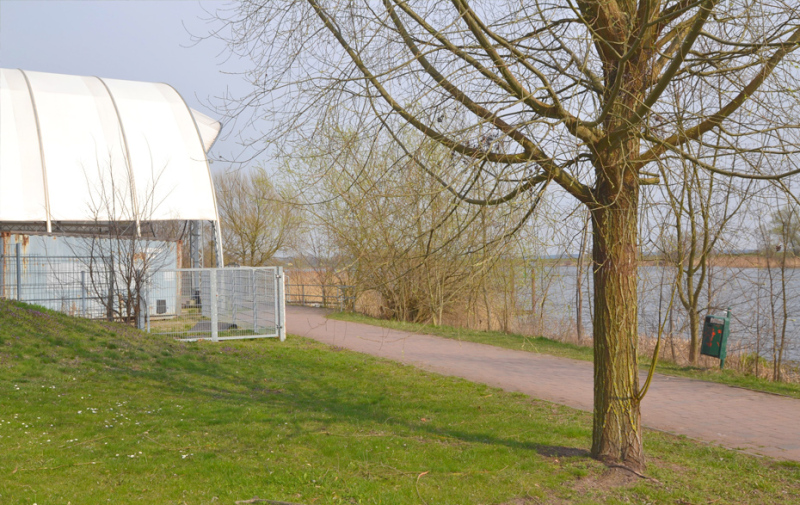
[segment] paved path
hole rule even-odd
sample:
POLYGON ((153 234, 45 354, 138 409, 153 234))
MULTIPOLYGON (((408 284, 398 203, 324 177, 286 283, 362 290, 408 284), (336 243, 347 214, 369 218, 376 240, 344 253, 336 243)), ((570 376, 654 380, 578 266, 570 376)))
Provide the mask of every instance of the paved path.
MULTIPOLYGON (((287 307, 287 328, 289 333, 308 337, 329 344, 417 366, 423 369, 441 374, 455 376, 588 411, 592 410, 592 364, 587 362, 393 330, 373 326, 325 319, 324 310, 301 307, 287 307)), ((800 461, 800 400, 695 380, 665 376, 656 374, 642 406, 643 424, 648 427, 775 458, 800 461)))

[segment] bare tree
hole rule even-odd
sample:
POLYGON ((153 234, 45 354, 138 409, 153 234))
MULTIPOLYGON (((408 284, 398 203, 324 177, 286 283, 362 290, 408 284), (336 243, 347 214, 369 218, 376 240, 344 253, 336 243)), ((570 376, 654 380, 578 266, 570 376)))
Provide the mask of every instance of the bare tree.
MULTIPOLYGON (((380 293, 383 305, 380 311, 385 317, 437 325, 458 306, 475 306, 466 300, 477 290, 484 294, 486 320, 490 319, 492 296, 487 293, 486 275, 498 261, 502 261, 509 241, 506 222, 517 221, 520 210, 463 206, 460 201, 435 181, 410 164, 404 151, 398 148, 393 140, 379 135, 364 140, 351 132, 332 130, 318 137, 318 146, 307 148, 305 160, 295 162, 293 169, 305 207, 322 226, 312 232, 325 234, 348 274, 348 281, 356 286, 358 292, 373 290, 380 293)), ((421 145, 416 154, 440 174, 457 169, 447 151, 436 144, 428 142, 421 145)))
MULTIPOLYGON (((719 245, 725 243, 724 238, 729 224, 749 196, 752 184, 736 187, 729 178, 721 178, 713 173, 698 171, 692 162, 682 158, 673 161, 680 164, 681 170, 668 171, 662 165, 661 172, 664 182, 661 187, 671 211, 674 242, 668 246, 671 250, 664 250, 664 257, 676 267, 677 295, 688 317, 689 329, 689 362, 697 365, 700 348, 700 330, 701 312, 710 308, 711 299, 710 292, 703 289, 710 285, 710 274, 712 255, 719 245), (706 306, 700 304, 705 294, 706 306)), ((717 166, 712 154, 711 165, 717 166)))
POLYGON ((781 244, 791 251, 794 256, 800 256, 800 204, 792 202, 774 212, 772 218, 773 227, 771 231, 781 244))
POLYGON ((88 289, 104 308, 107 320, 119 320, 138 325, 142 324, 146 290, 154 274, 169 264, 171 254, 177 260, 176 250, 163 241, 157 241, 156 237, 165 237, 164 232, 174 227, 175 223, 156 223, 150 221, 161 202, 156 200, 156 188, 162 171, 154 171, 150 182, 147 186, 138 188, 135 195, 127 173, 109 162, 105 164, 98 162, 93 173, 86 172, 87 183, 91 189, 88 210, 94 218, 94 223, 87 227, 88 231, 73 252, 83 261, 88 273, 88 289))
POLYGON ((293 245, 300 216, 299 212, 290 201, 291 197, 274 185, 264 168, 257 168, 248 173, 233 171, 216 175, 214 179, 220 216, 224 248, 227 254, 229 262, 247 266, 263 266, 279 251, 293 245))
POLYGON ((786 167, 786 155, 796 152, 797 102, 789 92, 798 88, 794 53, 800 41, 800 13, 794 0, 629 0, 534 0, 530 2, 406 1, 300 2, 251 0, 219 14, 227 24, 214 33, 225 34, 233 51, 253 59, 253 92, 239 103, 274 122, 265 136, 284 152, 310 140, 321 124, 344 124, 365 132, 387 132, 403 145, 402 132, 412 128, 451 151, 463 169, 441 176, 416 157, 413 145, 407 148, 408 158, 465 203, 487 206, 526 202, 548 182, 589 207, 593 229, 594 313, 594 417, 592 455, 637 471, 644 469, 637 362, 637 272, 640 187, 660 181, 647 167, 669 153, 694 163, 695 168, 733 177, 773 178, 798 172, 786 167), (693 154, 689 146, 713 143, 734 170, 719 169, 693 154), (689 107, 675 107, 672 99, 676 86, 694 93, 689 107))
POLYGON ((586 245, 589 231, 589 216, 587 212, 584 222, 579 247, 578 255, 576 261, 576 280, 575 285, 576 307, 576 330, 577 340, 580 344, 583 336, 583 295, 582 284, 584 272, 584 265, 586 249, 586 245))
POLYGON ((800 217, 796 212, 797 208, 791 204, 781 208, 772 215, 772 230, 761 225, 762 247, 766 260, 767 292, 769 299, 769 328, 772 339, 772 360, 773 366, 772 381, 783 381, 783 363, 789 337, 787 333, 789 325, 790 310, 789 305, 789 285, 796 269, 791 269, 789 263, 795 256, 793 244, 800 217))

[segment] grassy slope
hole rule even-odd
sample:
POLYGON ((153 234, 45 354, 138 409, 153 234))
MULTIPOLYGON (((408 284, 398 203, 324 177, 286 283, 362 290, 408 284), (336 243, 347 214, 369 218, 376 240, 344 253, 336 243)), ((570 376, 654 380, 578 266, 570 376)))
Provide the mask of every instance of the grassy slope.
MULTIPOLYGON (((376 325, 389 328, 427 334, 465 341, 476 342, 506 348, 546 354, 589 361, 593 359, 592 348, 560 342, 542 337, 533 337, 516 334, 508 334, 497 331, 483 331, 443 326, 436 327, 431 325, 382 320, 353 313, 340 312, 329 315, 330 318, 352 322, 376 325)), ((663 374, 705 380, 760 391, 800 398, 800 384, 777 383, 747 375, 728 369, 724 370, 687 367, 661 361, 657 365, 656 371, 663 374)), ((640 362, 645 370, 649 369, 651 362, 651 356, 641 356, 640 362)))
POLYGON ((585 413, 452 378, 425 373, 412 368, 290 337, 285 343, 272 340, 185 344, 159 339, 116 325, 75 320, 44 310, 0 300, 0 504, 69 503, 73 505, 98 503, 225 504, 256 497, 300 503, 364 503, 409 504, 524 503, 516 499, 531 497, 530 503, 798 503, 800 499, 800 465, 771 462, 655 432, 647 432, 645 442, 650 458, 649 475, 658 480, 622 479, 626 472, 611 472, 585 455, 590 443, 590 417, 585 413))

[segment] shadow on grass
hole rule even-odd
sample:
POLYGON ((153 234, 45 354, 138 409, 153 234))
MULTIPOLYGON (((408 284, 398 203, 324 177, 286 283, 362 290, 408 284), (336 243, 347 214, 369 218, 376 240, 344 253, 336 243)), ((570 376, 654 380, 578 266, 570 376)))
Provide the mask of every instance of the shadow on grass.
POLYGON ((590 453, 588 450, 571 447, 557 446, 541 445, 536 447, 536 451, 541 455, 546 457, 563 458, 590 458, 590 453))
POLYGON ((201 423, 215 424, 240 423, 243 408, 259 412, 259 422, 277 422, 277 418, 294 427, 293 437, 309 433, 308 425, 347 424, 352 433, 365 429, 381 432, 385 426, 392 430, 387 436, 410 436, 447 444, 487 444, 535 452, 546 457, 588 457, 586 450, 569 446, 571 439, 587 437, 575 429, 575 423, 566 423, 539 409, 520 411, 523 415, 497 421, 513 398, 497 403, 498 394, 491 400, 482 399, 481 385, 430 374, 401 365, 353 353, 329 351, 325 346, 300 340, 283 344, 274 341, 219 345, 209 343, 187 344, 165 341, 119 325, 70 319, 61 315, 24 306, 7 305, 2 318, 5 323, 0 335, 13 344, 16 364, 12 374, 31 378, 52 374, 90 374, 97 383, 124 391, 127 387, 151 388, 146 394, 155 398, 173 396, 194 402, 201 423))
POLYGON ((448 378, 443 394, 431 393, 429 383, 438 379, 424 372, 406 373, 409 368, 347 353, 331 353, 321 348, 312 348, 310 357, 305 350, 285 349, 267 344, 258 352, 252 352, 254 346, 233 356, 229 347, 216 348, 204 343, 202 347, 181 350, 177 356, 159 359, 148 369, 135 369, 119 361, 113 364, 114 373, 120 380, 147 381, 163 392, 205 404, 210 400, 216 403, 214 424, 240 421, 236 413, 247 408, 268 412, 289 412, 286 420, 295 430, 289 436, 300 436, 308 433, 305 423, 326 425, 341 422, 378 432, 387 426, 392 435, 418 437, 446 444, 487 444, 534 452, 549 458, 589 458, 589 452, 582 448, 550 444, 574 437, 560 432, 557 421, 548 426, 533 418, 523 431, 527 439, 502 436, 497 432, 510 429, 482 420, 476 410, 480 404, 480 392, 468 390, 483 387, 448 378), (464 422, 464 428, 457 428, 452 424, 464 422), (358 367, 358 373, 350 372, 353 367, 358 367), (432 420, 420 416, 432 416, 432 420), (217 359, 223 353, 225 358, 217 359))

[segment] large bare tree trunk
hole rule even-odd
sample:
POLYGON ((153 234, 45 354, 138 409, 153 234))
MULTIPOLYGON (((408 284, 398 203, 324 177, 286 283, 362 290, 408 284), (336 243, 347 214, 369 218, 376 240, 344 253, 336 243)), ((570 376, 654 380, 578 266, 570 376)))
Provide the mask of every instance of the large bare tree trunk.
POLYGON ((594 421, 592 455, 602 461, 621 464, 640 472, 645 466, 640 419, 640 402, 638 398, 638 358, 637 281, 637 211, 638 189, 634 180, 632 184, 625 184, 610 201, 600 203, 592 212, 594 239, 593 246, 595 307, 594 318, 594 421))

